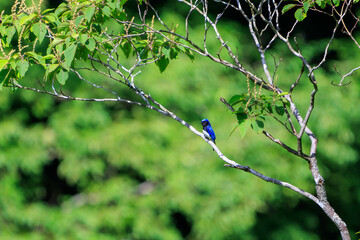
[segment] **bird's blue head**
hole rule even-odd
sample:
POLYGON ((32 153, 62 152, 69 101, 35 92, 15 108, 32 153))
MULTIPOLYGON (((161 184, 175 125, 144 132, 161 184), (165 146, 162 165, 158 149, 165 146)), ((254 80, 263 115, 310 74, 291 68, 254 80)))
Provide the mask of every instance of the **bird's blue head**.
POLYGON ((203 127, 210 125, 210 123, 208 119, 203 119, 201 122, 202 126, 205 126, 203 127))

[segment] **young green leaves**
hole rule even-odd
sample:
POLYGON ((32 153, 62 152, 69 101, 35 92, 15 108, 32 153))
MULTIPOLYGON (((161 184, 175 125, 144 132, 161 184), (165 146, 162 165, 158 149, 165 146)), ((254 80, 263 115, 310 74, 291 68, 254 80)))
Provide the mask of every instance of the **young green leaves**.
POLYGON ((228 103, 235 109, 234 113, 236 116, 238 124, 233 131, 234 132, 236 128, 239 128, 241 136, 243 138, 250 127, 256 132, 261 133, 265 126, 265 119, 270 116, 274 118, 278 118, 284 115, 286 106, 288 106, 288 102, 283 96, 290 93, 283 92, 285 93, 278 94, 274 93, 273 95, 264 95, 249 93, 239 95, 235 95, 230 99, 228 103))
MULTIPOLYGON (((298 9, 294 12, 294 17, 299 21, 303 21, 307 16, 309 10, 313 8, 316 8, 316 6, 320 7, 321 9, 325 9, 326 6, 338 7, 343 0, 314 0, 316 1, 310 0, 304 0, 300 1, 297 1, 297 3, 291 3, 287 4, 282 8, 282 12, 283 14, 291 9, 296 8, 298 9)), ((355 0, 354 3, 358 2, 360 0, 355 0)))
POLYGON ((73 65, 75 59, 86 59, 89 54, 94 54, 96 46, 103 45, 111 47, 111 42, 104 32, 105 27, 101 26, 111 17, 127 18, 122 7, 125 1, 110 0, 105 2, 103 1, 95 0, 85 1, 62 3, 55 9, 48 9, 42 12, 40 11, 40 7, 29 7, 23 6, 19 8, 14 7, 10 15, 3 14, 0 23, 0 39, 1 43, 0 60, 0 74, 2 78, 0 83, 0 87, 9 83, 10 77, 17 81, 25 76, 27 71, 34 65, 40 65, 45 69, 44 81, 54 78, 63 86, 68 78, 68 72, 73 65))
POLYGON ((44 70, 44 82, 55 78, 59 84, 64 85, 68 79, 70 70, 78 60, 86 61, 91 56, 106 55, 110 58, 122 51, 125 58, 136 57, 141 63, 154 62, 161 72, 165 70, 171 60, 176 58, 181 51, 193 59, 192 53, 186 48, 175 44, 181 40, 166 35, 160 32, 155 32, 151 30, 154 23, 154 19, 145 25, 143 31, 139 30, 131 18, 127 16, 123 7, 127 0, 110 0, 106 1, 98 0, 82 0, 80 1, 70 1, 62 3, 55 9, 48 9, 41 12, 39 6, 18 8, 14 7, 10 15, 2 14, 0 24, 0 39, 1 43, 0 60, 0 75, 4 77, 0 83, 0 87, 8 84, 11 78, 17 81, 25 76, 27 71, 34 65, 41 65, 44 70), (117 31, 109 30, 109 25, 114 26, 118 24, 117 31))

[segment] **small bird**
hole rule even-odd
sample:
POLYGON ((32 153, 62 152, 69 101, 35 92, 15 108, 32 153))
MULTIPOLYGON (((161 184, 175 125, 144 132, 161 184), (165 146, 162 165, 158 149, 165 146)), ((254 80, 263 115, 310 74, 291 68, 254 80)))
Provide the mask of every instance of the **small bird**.
POLYGON ((201 123, 203 127, 203 132, 206 137, 210 140, 212 140, 215 144, 215 141, 216 137, 213 129, 208 119, 203 119, 201 122, 201 123))

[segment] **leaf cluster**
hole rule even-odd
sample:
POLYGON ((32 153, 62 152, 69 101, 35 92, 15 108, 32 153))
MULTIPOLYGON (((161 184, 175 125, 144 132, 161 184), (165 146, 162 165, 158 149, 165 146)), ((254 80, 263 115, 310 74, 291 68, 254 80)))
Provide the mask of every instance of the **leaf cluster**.
POLYGON ((155 62, 161 72, 165 70, 170 60, 176 58, 179 52, 185 52, 189 57, 193 58, 190 52, 183 48, 176 46, 163 36, 156 35, 148 29, 135 29, 131 26, 134 19, 130 20, 123 7, 127 0, 118 1, 83 0, 62 3, 55 9, 48 9, 42 12, 36 8, 14 8, 11 15, 2 14, 0 26, 1 43, 0 62, 0 87, 10 85, 11 80, 16 81, 24 77, 31 66, 38 65, 42 66, 45 72, 43 78, 44 82, 55 78, 59 84, 64 85, 69 76, 69 71, 74 65, 76 60, 87 60, 90 56, 101 55, 102 53, 117 54, 117 50, 121 49, 127 58, 134 55, 146 62, 151 60, 155 62), (115 24, 121 28, 117 34, 110 32, 108 26, 115 24), (47 47, 45 51, 40 50, 42 45, 47 47))
POLYGON ((265 119, 270 116, 274 118, 280 122, 279 118, 285 114, 286 107, 289 106, 289 102, 282 96, 289 94, 290 93, 284 92, 278 95, 275 91, 272 95, 261 94, 257 94, 252 92, 248 92, 248 93, 237 95, 232 96, 228 103, 233 107, 236 107, 234 112, 233 112, 236 116, 238 124, 233 131, 238 127, 240 131, 242 137, 244 137, 247 131, 251 127, 255 132, 259 133, 262 132, 265 126, 265 119))
MULTIPOLYGON (((285 5, 282 9, 283 14, 288 11, 294 8, 298 8, 297 9, 294 14, 294 17, 299 21, 303 21, 307 16, 309 10, 314 9, 314 11, 318 7, 323 10, 328 6, 333 7, 338 7, 342 1, 342 0, 303 0, 297 1, 296 2, 298 3, 289 3, 285 5)), ((360 0, 355 0, 352 2, 356 3, 360 0)))

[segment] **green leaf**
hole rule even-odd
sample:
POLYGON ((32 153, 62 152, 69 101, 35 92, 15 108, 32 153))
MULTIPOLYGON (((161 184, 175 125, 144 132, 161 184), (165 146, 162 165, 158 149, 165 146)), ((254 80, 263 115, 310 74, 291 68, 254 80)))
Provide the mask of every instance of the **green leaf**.
POLYGON ((256 133, 261 133, 263 131, 264 127, 264 122, 261 120, 257 120, 257 119, 251 123, 251 126, 256 133))
POLYGON ((53 59, 55 58, 55 55, 51 54, 49 54, 44 56, 40 59, 42 60, 46 60, 53 59))
POLYGON ((21 32, 23 27, 20 23, 20 20, 18 19, 14 19, 14 21, 13 22, 15 27, 18 34, 20 35, 21 32))
POLYGON ((49 14, 45 16, 44 15, 45 20, 46 20, 51 23, 56 24, 54 23, 58 21, 57 16, 53 13, 51 13, 49 14))
POLYGON ((130 42, 126 41, 121 47, 122 50, 127 58, 129 57, 131 50, 131 46, 130 42))
POLYGON ((58 31, 61 31, 59 32, 63 31, 68 32, 70 28, 70 23, 68 22, 61 22, 58 27, 58 31))
POLYGON ((277 97, 279 97, 284 96, 290 94, 289 92, 283 92, 277 95, 277 97))
POLYGON ((55 9, 53 8, 48 8, 50 9, 46 9, 40 14, 44 15, 46 13, 51 12, 55 9))
POLYGON ((293 8, 297 6, 297 4, 288 4, 284 6, 282 10, 282 14, 283 14, 293 8))
POLYGON ((77 40, 79 36, 79 34, 74 32, 70 35, 73 39, 77 40))
POLYGON ((117 6, 118 4, 118 1, 116 1, 117 3, 111 2, 112 1, 107 1, 108 8, 109 6, 111 10, 114 10, 117 6))
POLYGON ((25 53, 26 55, 31 57, 36 60, 39 61, 41 60, 42 56, 34 52, 30 51, 25 53))
POLYGON ((3 70, 1 70, 0 73, 0 92, 2 89, 3 85, 6 85, 8 81, 10 76, 11 70, 5 69, 3 70))
POLYGON ((281 104, 281 106, 279 105, 275 105, 275 110, 278 114, 282 116, 283 114, 284 116, 285 110, 284 112, 284 108, 281 104))
POLYGON ((6 26, 0 24, 0 35, 2 38, 6 36, 6 32, 7 28, 6 26))
MULTIPOLYGON (((128 0, 121 0, 120 3, 121 8, 128 0)), ((141 0, 140 2, 142 2, 141 0)))
POLYGON ((96 44, 95 40, 93 38, 89 38, 86 42, 85 45, 88 50, 92 52, 94 51, 96 44))
POLYGON ((316 4, 321 8, 324 9, 326 6, 326 1, 324 0, 315 0, 316 4))
POLYGON ((178 54, 178 49, 177 49, 174 47, 170 49, 170 59, 176 59, 178 54))
POLYGON ((63 40, 65 39, 61 38, 55 37, 53 41, 51 43, 49 47, 50 48, 55 46, 65 41, 63 40))
POLYGON ((18 60, 16 64, 17 66, 17 67, 20 77, 24 77, 27 70, 28 70, 29 64, 27 61, 23 60, 19 60, 19 62, 18 60))
POLYGON ((288 107, 290 107, 290 102, 285 98, 280 98, 280 101, 288 107))
POLYGON ((63 43, 57 44, 55 47, 56 51, 59 55, 63 54, 63 49, 65 45, 64 41, 63 43))
POLYGON ((240 123, 239 124, 239 128, 242 139, 245 136, 247 131, 251 125, 251 120, 249 119, 245 119, 245 120, 240 123))
POLYGON ((155 62, 155 63, 158 67, 161 73, 166 69, 170 61, 168 60, 170 59, 164 56, 163 55, 160 59, 155 62))
POLYGON ((63 14, 65 12, 69 10, 69 6, 68 8, 67 3, 64 2, 62 3, 56 8, 55 13, 58 17, 59 16, 63 14))
POLYGON ((311 2, 310 1, 307 1, 303 2, 304 13, 305 12, 306 14, 311 6, 311 2))
POLYGON ((71 44, 65 49, 64 54, 64 59, 65 57, 64 65, 66 66, 64 66, 66 70, 70 70, 69 69, 72 63, 76 52, 77 46, 76 44, 71 44))
POLYGON ((41 22, 38 22, 36 23, 32 26, 32 31, 38 39, 40 44, 41 44, 45 36, 47 31, 46 26, 47 25, 41 22))
POLYGON ((85 44, 89 37, 88 34, 80 34, 79 39, 81 44, 85 45, 85 44))
POLYGON ((50 73, 57 69, 59 65, 60 64, 51 64, 47 66, 47 70, 49 74, 50 73))
POLYGON ((171 48, 169 44, 170 43, 165 43, 162 47, 162 52, 166 58, 170 58, 170 52, 171 48))
POLYGON ((102 13, 103 12, 105 16, 109 17, 111 13, 111 9, 107 6, 106 6, 102 9, 102 13))
POLYGON ((148 48, 144 48, 144 49, 139 48, 136 50, 140 51, 140 55, 141 59, 144 59, 148 58, 148 54, 150 50, 148 48))
POLYGON ((49 54, 47 55, 42 57, 39 61, 39 63, 43 65, 44 67, 45 69, 46 67, 46 60, 51 60, 55 59, 55 56, 53 54, 49 54))
POLYGON ((232 106, 236 105, 237 104, 245 99, 244 94, 240 95, 235 95, 230 99, 228 103, 232 106))
POLYGON ((333 4, 334 2, 335 7, 338 7, 340 4, 340 0, 332 0, 333 4))
POLYGON ((185 48, 185 53, 190 59, 192 62, 195 58, 194 55, 190 50, 186 49, 185 48))
POLYGON ((0 71, 6 66, 9 61, 8 59, 0 59, 0 71))
POLYGON ((36 17, 37 17, 38 14, 32 13, 32 14, 25 16, 23 16, 20 20, 20 24, 23 25, 31 21, 36 17))
POLYGON ((302 21, 306 18, 307 14, 305 13, 303 8, 298 8, 300 9, 297 9, 294 15, 295 17, 298 21, 302 21))
POLYGON ((15 27, 11 27, 10 29, 9 27, 6 31, 7 39, 6 37, 6 42, 5 46, 7 47, 10 46, 11 41, 16 31, 15 27))
POLYGON ((273 103, 267 103, 266 106, 267 110, 271 113, 273 113, 272 104, 273 103))
POLYGON ((56 77, 58 81, 61 85, 65 85, 66 81, 67 80, 69 75, 67 71, 64 71, 63 69, 59 69, 61 70, 56 74, 56 77))
POLYGON ((85 17, 86 16, 82 15, 78 17, 74 20, 75 25, 78 26, 79 26, 85 17))
POLYGON ((113 13, 113 17, 119 20, 123 21, 127 20, 127 16, 125 12, 121 11, 115 11, 117 12, 113 13))
POLYGON ((236 115, 239 125, 240 124, 246 120, 248 119, 248 115, 244 112, 237 112, 236 115))

